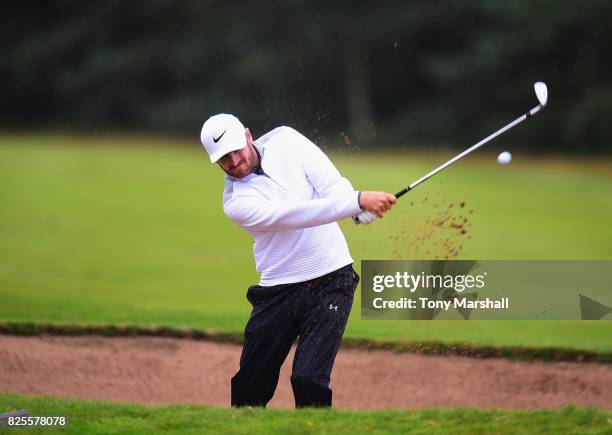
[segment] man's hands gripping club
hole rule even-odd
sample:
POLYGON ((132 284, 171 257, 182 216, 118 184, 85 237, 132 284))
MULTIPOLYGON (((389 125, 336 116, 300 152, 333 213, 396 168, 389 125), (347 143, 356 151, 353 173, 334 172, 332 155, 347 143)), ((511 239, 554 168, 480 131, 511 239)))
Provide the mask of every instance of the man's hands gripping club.
POLYGON ((363 211, 353 218, 354 222, 357 224, 369 224, 378 218, 383 218, 383 215, 396 203, 396 198, 394 195, 384 192, 376 192, 364 191, 360 193, 359 204, 363 211))

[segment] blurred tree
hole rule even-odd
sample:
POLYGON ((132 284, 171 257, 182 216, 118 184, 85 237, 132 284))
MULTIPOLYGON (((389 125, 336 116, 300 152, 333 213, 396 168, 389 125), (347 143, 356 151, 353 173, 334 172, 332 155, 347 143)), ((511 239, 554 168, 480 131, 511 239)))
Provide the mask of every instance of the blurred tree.
POLYGON ((257 134, 282 123, 292 125, 322 144, 343 142, 358 146, 453 143, 464 146, 534 104, 529 85, 535 80, 547 80, 551 94, 550 106, 537 123, 513 132, 513 142, 557 150, 611 150, 609 117, 612 110, 612 87, 607 44, 611 35, 612 2, 601 0, 555 2, 551 0, 516 0, 512 2, 476 0, 388 2, 303 0, 273 1, 264 4, 188 0, 178 3, 167 0, 84 2, 74 0, 26 1, 0 4, 0 84, 1 88, 0 125, 6 128, 50 127, 131 129, 188 134, 196 138, 203 119, 216 112, 236 112, 257 134))
POLYGON ((432 61, 430 71, 432 77, 439 82, 438 88, 458 99, 465 100, 468 111, 456 112, 461 117, 460 124, 478 126, 480 136, 486 129, 485 125, 494 125, 493 118, 500 119, 514 107, 519 111, 525 108, 528 84, 538 80, 546 80, 551 94, 549 112, 528 129, 519 130, 523 143, 537 144, 540 149, 576 149, 610 147, 608 122, 603 119, 611 111, 610 100, 606 95, 612 84, 610 76, 610 59, 606 54, 611 32, 612 3, 604 0, 554 2, 550 0, 516 0, 512 2, 498 1, 483 1, 481 7, 482 15, 476 36, 459 52, 432 61), (477 112, 481 120, 474 119, 477 112))

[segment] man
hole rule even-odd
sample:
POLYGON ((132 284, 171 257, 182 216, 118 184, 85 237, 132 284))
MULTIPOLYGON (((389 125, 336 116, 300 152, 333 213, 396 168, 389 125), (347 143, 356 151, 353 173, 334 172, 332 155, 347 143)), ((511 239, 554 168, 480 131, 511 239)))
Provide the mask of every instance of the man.
POLYGON ((332 392, 329 386, 332 368, 351 309, 354 292, 359 280, 352 267, 353 262, 343 235, 336 221, 349 217, 358 217, 360 222, 366 224, 385 214, 397 200, 393 195, 382 192, 356 192, 347 179, 343 178, 325 154, 307 138, 289 127, 277 127, 254 142, 250 132, 235 116, 221 113, 208 119, 202 127, 201 140, 213 163, 217 163, 226 174, 223 201, 224 214, 253 236, 256 270, 261 273, 260 284, 249 287, 247 297, 253 308, 245 330, 245 338, 238 372, 231 380, 231 406, 266 406, 276 389, 280 369, 295 339, 300 336, 294 359, 291 380, 296 407, 315 406, 332 406, 332 392))

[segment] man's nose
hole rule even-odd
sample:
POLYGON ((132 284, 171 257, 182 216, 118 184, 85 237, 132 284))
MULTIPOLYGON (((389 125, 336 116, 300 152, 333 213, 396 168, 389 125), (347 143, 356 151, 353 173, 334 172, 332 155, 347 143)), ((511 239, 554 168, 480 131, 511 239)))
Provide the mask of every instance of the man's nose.
POLYGON ((236 166, 240 161, 240 157, 239 153, 235 152, 231 152, 233 153, 230 153, 230 159, 232 166, 236 166))

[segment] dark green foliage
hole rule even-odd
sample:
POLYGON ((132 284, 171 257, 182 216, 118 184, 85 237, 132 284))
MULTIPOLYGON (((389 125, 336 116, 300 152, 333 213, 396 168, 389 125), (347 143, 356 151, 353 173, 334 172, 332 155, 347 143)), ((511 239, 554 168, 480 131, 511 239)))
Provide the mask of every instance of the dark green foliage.
POLYGON ((234 112, 258 134, 280 124, 292 125, 322 144, 401 146, 408 142, 424 144, 450 143, 463 148, 536 104, 530 85, 537 79, 549 83, 550 107, 538 121, 512 133, 511 146, 529 145, 540 150, 610 150, 612 91, 608 47, 611 36, 612 3, 603 0, 555 2, 551 0, 406 2, 324 1, 249 2, 141 0, 133 1, 80 2, 72 0, 41 2, 33 0, 0 5, 0 95, 0 127, 55 127, 77 129, 124 129, 186 134, 196 138, 204 118, 218 112, 234 112))

